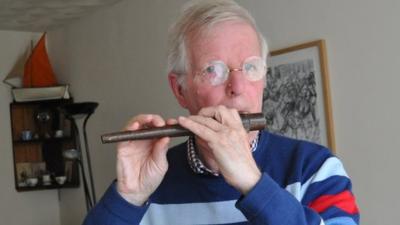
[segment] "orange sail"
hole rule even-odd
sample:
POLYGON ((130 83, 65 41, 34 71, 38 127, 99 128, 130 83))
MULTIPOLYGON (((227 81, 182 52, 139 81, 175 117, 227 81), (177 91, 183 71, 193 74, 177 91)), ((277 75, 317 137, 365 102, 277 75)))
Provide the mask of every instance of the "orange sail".
POLYGON ((45 44, 45 34, 43 34, 39 41, 33 50, 30 56, 25 64, 23 82, 23 87, 45 87, 58 85, 48 57, 45 44))

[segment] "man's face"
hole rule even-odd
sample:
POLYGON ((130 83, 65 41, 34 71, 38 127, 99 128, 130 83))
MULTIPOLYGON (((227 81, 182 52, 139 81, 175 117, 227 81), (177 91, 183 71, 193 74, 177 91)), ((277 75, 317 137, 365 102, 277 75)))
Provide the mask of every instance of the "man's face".
POLYGON ((204 82, 196 77, 209 62, 217 60, 221 60, 231 69, 235 69, 242 68, 242 64, 245 59, 252 56, 261 56, 260 46, 257 35, 253 28, 246 23, 234 21, 228 21, 217 24, 209 31, 195 37, 191 37, 188 43, 188 52, 189 66, 185 81, 187 86, 181 90, 181 97, 177 99, 181 105, 189 110, 190 114, 197 114, 201 108, 212 106, 223 105, 229 108, 234 108, 241 112, 253 113, 262 111, 262 100, 265 78, 257 81, 250 81, 245 77, 241 71, 231 71, 226 81, 219 85, 214 85, 204 82))

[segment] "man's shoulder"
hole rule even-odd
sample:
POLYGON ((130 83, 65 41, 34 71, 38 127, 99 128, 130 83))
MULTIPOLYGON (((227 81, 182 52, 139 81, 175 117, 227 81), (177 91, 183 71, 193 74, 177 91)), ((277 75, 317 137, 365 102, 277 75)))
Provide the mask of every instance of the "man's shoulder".
POLYGON ((301 157, 321 157, 325 158, 333 156, 332 151, 326 147, 320 144, 304 140, 295 139, 277 134, 274 134, 268 131, 263 131, 262 134, 261 144, 264 145, 267 149, 275 154, 290 155, 296 155, 296 158, 301 157))
POLYGON ((303 182, 319 170, 320 167, 330 158, 334 157, 331 151, 327 148, 321 145, 307 141, 290 138, 264 131, 261 140, 263 142, 261 147, 260 156, 256 159, 263 170, 267 172, 279 183, 284 186, 290 183, 299 182, 297 181, 303 182))

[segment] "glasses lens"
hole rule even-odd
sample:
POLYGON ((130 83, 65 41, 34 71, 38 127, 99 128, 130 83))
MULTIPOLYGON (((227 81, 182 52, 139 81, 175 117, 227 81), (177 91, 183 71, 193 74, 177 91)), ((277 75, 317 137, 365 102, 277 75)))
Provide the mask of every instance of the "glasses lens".
POLYGON ((243 69, 242 67, 243 72, 247 77, 250 81, 257 81, 261 79, 265 76, 266 70, 266 66, 264 61, 262 58, 254 56, 254 57, 247 58, 243 64, 243 69))
POLYGON ((220 61, 212 61, 214 62, 210 62, 203 71, 202 73, 203 77, 203 79, 208 81, 211 85, 218 85, 224 83, 227 78, 227 76, 229 72, 227 67, 224 62, 220 61))
MULTIPOLYGON (((219 61, 213 61, 207 64, 205 68, 202 71, 201 76, 201 80, 215 86, 222 84, 226 81, 229 75, 230 70, 226 64, 222 61, 218 60, 219 61)), ((262 79, 266 74, 266 65, 263 59, 257 56, 248 57, 244 62, 241 70, 248 80, 253 81, 257 81, 262 79)), ((232 71, 240 71, 240 69, 232 69, 232 71)))

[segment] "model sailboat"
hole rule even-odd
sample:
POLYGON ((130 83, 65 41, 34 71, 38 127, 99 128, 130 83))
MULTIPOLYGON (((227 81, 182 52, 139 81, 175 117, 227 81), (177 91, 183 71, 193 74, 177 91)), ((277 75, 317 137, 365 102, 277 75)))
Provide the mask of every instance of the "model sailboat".
POLYGON ((24 67, 23 87, 27 88, 30 87, 43 87, 56 86, 57 82, 53 71, 50 62, 47 52, 45 44, 45 35, 44 33, 33 50, 24 67))
POLYGON ((23 101, 33 101, 53 99, 69 98, 68 85, 58 85, 55 75, 52 69, 46 48, 45 41, 46 34, 43 34, 39 41, 33 49, 29 57, 23 56, 17 62, 12 70, 3 81, 5 83, 11 86, 14 100, 18 102, 23 101), (24 60, 26 60, 25 64, 22 66, 24 60))
POLYGON ((29 56, 31 50, 27 49, 24 54, 23 54, 18 57, 17 61, 12 69, 8 74, 3 81, 3 82, 13 88, 23 87, 22 86, 22 82, 24 71, 24 66, 29 56))

